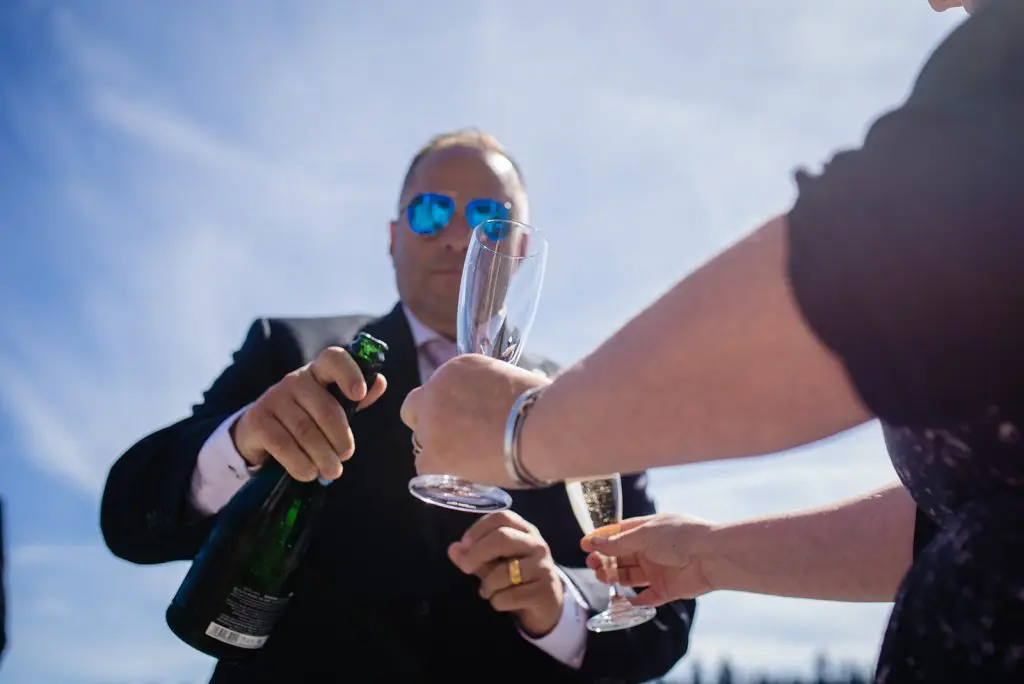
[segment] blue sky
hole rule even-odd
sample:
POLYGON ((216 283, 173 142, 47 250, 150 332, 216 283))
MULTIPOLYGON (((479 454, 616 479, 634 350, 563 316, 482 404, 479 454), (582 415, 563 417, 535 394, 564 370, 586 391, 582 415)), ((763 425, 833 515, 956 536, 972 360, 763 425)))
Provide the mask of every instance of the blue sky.
MULTIPOLYGON (((136 568, 112 558, 98 537, 97 504, 106 470, 124 448, 149 431, 182 417, 239 343, 256 315, 384 312, 396 297, 385 237, 404 167, 417 146, 437 132, 474 124, 498 134, 525 167, 535 222, 552 241, 548 279, 531 346, 564 362, 576 360, 686 272, 792 201, 794 168, 818 168, 836 148, 857 144, 868 122, 904 97, 928 50, 960 20, 962 13, 933 14, 924 0, 846 2, 628 3, 598 0, 498 2, 494 0, 385 3, 246 2, 150 4, 9 0, 0 5, 0 269, 0 492, 7 502, 11 644, 2 668, 5 683, 204 682, 211 662, 176 642, 163 625, 163 611, 186 566, 136 568)), ((876 428, 870 426, 812 448, 749 462, 662 470, 652 476, 660 507, 722 521, 829 501, 892 478, 876 428)), ((871 663, 889 606, 854 606, 726 594, 704 599, 685 665, 730 655, 746 666, 804 671, 820 649, 837 659, 871 663)))

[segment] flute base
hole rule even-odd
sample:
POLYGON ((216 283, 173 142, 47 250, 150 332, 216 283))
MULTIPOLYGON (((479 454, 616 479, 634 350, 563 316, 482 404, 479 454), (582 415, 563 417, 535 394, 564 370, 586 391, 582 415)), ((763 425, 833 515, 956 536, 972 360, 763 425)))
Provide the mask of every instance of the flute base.
POLYGON ((596 633, 616 631, 627 629, 646 623, 655 617, 656 609, 649 606, 634 606, 626 602, 624 605, 611 606, 605 611, 590 618, 586 624, 588 630, 596 633))
POLYGON ((482 514, 510 509, 513 498, 504 490, 498 487, 473 483, 453 476, 445 475, 421 475, 410 480, 408 487, 411 494, 422 501, 432 505, 458 511, 482 514))

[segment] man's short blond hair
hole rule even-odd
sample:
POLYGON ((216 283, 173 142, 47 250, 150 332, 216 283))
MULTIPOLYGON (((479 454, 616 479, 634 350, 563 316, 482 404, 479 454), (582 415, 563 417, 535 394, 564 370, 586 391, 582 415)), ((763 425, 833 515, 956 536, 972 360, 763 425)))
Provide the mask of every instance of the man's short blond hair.
POLYGON ((440 134, 433 138, 419 149, 410 163, 402 184, 399 199, 399 203, 404 196, 414 172, 421 161, 436 151, 451 147, 466 147, 499 154, 507 159, 514 170, 521 189, 525 196, 525 183, 523 173, 516 161, 495 136, 482 130, 474 128, 466 128, 440 134))

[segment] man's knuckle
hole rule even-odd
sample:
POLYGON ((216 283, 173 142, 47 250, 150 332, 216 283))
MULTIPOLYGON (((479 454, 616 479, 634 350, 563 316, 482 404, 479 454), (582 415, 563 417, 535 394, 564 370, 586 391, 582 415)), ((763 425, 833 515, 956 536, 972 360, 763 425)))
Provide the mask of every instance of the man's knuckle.
POLYGON ((349 444, 353 441, 353 436, 349 424, 345 415, 342 411, 333 412, 325 406, 322 411, 318 411, 316 415, 317 422, 322 428, 331 441, 339 447, 349 444))
POLYGON ((306 415, 296 418, 292 427, 293 433, 300 443, 309 442, 315 439, 320 431, 316 423, 306 415))
MULTIPOLYGON (((262 402, 258 402, 247 410, 244 416, 245 426, 252 435, 261 438, 265 436, 266 428, 268 421, 268 415, 262 402)), ((238 424, 242 424, 242 419, 240 419, 238 424)))
POLYGON ((257 422, 254 427, 254 432, 270 454, 276 458, 286 455, 288 443, 284 436, 279 430, 271 429, 266 422, 257 422))
POLYGON ((343 432, 339 434, 335 433, 330 440, 329 440, 333 449, 338 455, 349 454, 354 451, 354 439, 349 435, 343 432))
POLYGON ((317 469, 307 462, 300 464, 296 464, 292 472, 293 476, 297 479, 304 482, 310 482, 318 476, 318 472, 317 469))
POLYGON ((348 351, 341 347, 333 346, 327 348, 321 353, 320 358, 326 365, 332 368, 345 368, 349 359, 348 351))
POLYGON ((274 405, 277 401, 277 397, 280 391, 279 384, 278 384, 268 389, 249 410, 252 420, 262 419, 268 414, 272 414, 274 405))
POLYGON ((350 439, 348 439, 346 444, 343 445, 338 449, 337 454, 341 460, 348 460, 355 454, 355 443, 350 439))
POLYGON ((300 369, 289 373, 282 378, 272 389, 276 397, 282 394, 290 394, 294 393, 296 386, 300 382, 303 371, 300 369))

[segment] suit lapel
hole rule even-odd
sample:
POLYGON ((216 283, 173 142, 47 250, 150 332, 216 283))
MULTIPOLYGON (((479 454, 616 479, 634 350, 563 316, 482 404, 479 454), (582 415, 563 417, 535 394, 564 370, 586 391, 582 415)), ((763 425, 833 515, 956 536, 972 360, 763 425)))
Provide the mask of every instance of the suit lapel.
MULTIPOLYGON (((384 372, 390 386, 386 394, 394 406, 388 406, 388 411, 395 416, 393 429, 398 431, 401 444, 408 446, 393 466, 400 471, 408 468, 409 478, 415 476, 414 459, 411 447, 412 431, 398 418, 404 397, 413 389, 422 384, 419 369, 418 354, 405 313, 399 303, 391 312, 368 327, 367 331, 383 340, 389 344, 389 352, 384 372)), ((442 575, 448 575, 453 569, 447 555, 447 546, 459 538, 478 517, 469 513, 453 511, 415 501, 416 518, 435 562, 440 566, 442 575)))
MULTIPOLYGON (((390 424, 385 428, 393 431, 393 440, 398 448, 389 467, 406 482, 416 475, 411 444, 412 431, 399 419, 401 406, 410 391, 422 384, 419 369, 418 354, 405 313, 399 303, 386 315, 368 325, 366 331, 386 342, 389 348, 383 372, 388 382, 388 389, 381 400, 390 424)), ((443 532, 442 510, 414 500, 411 494, 407 494, 413 515, 412 523, 419 528, 419 536, 428 548, 428 553, 435 568, 439 562, 448 566, 446 536, 443 532)))
POLYGON ((415 347, 411 331, 401 305, 397 304, 388 314, 372 322, 366 327, 366 331, 381 339, 389 345, 384 371, 389 387, 387 394, 404 399, 406 394, 421 383, 419 376, 417 351, 415 347))
POLYGON ((388 467, 410 478, 415 475, 414 462, 411 446, 411 430, 400 420, 400 410, 406 396, 411 390, 420 385, 417 354, 407 320, 399 303, 390 313, 368 325, 366 331, 387 343, 389 348, 383 369, 383 373, 388 381, 388 389, 379 401, 381 414, 384 420, 380 428, 391 432, 392 442, 398 450, 392 456, 392 461, 388 467))

